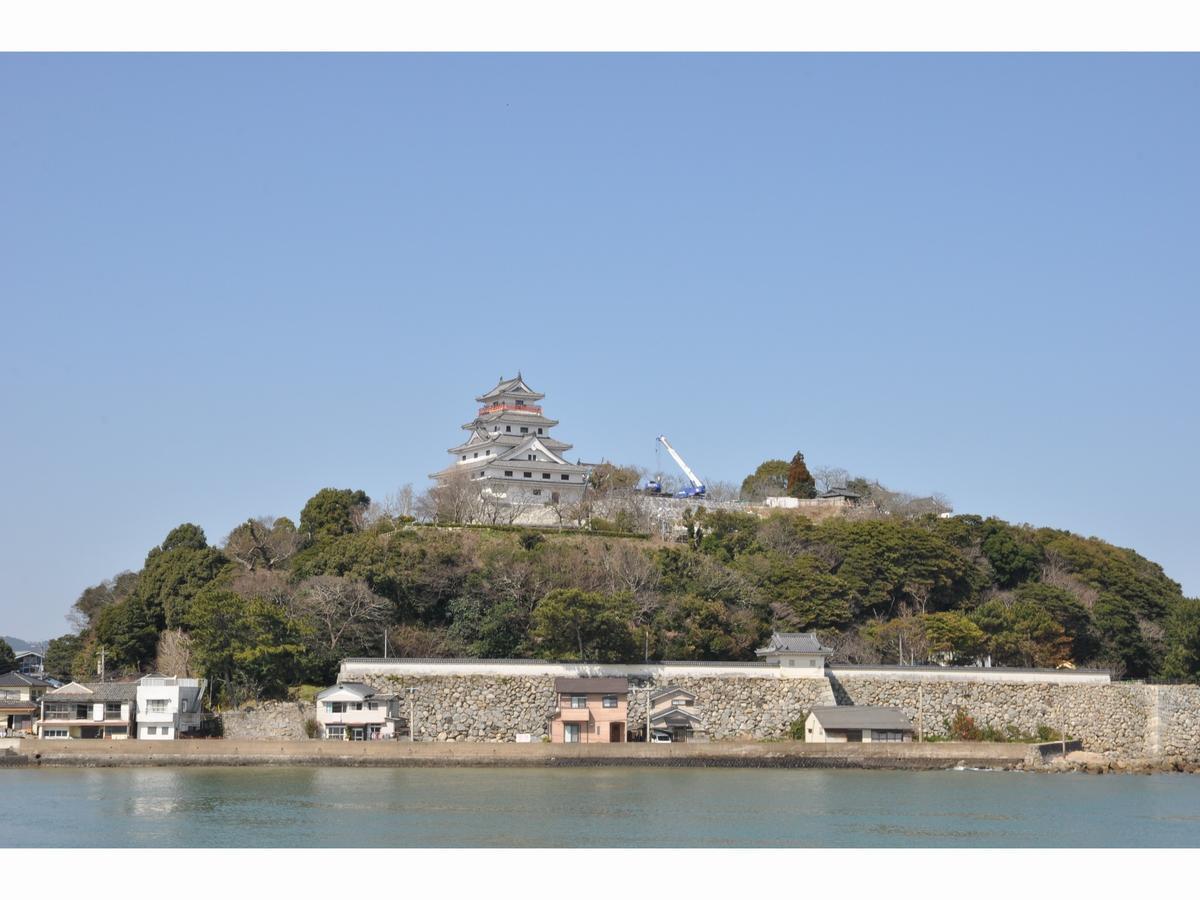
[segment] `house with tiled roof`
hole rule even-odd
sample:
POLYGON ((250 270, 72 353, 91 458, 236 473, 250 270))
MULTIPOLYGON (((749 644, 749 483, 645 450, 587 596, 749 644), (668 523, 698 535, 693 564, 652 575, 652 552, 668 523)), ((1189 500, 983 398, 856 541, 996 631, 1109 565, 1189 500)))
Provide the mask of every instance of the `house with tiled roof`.
POLYGON ((16 671, 0 674, 0 734, 32 734, 39 713, 41 696, 47 691, 53 689, 53 685, 43 679, 16 671))
POLYGON ((40 720, 36 724, 37 736, 48 739, 80 739, 84 738, 127 739, 135 734, 138 684, 134 682, 71 683, 44 693, 41 698, 40 720))

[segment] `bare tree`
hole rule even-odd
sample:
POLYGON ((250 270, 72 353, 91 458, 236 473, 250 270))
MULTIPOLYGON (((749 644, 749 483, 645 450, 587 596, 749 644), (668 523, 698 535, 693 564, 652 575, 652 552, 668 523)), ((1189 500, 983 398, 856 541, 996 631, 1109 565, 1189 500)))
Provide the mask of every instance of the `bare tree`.
POLYGON ((364 633, 384 623, 391 605, 388 600, 372 592, 365 582, 332 576, 316 576, 303 581, 293 603, 295 611, 310 618, 318 627, 324 645, 331 651, 336 651, 341 646, 356 649, 370 645, 369 636, 364 633))
POLYGON ((184 631, 176 629, 170 629, 162 632, 158 641, 155 666, 155 672, 169 677, 189 678, 197 674, 193 667, 192 640, 184 631))
POLYGON ((250 519, 233 529, 225 539, 224 552, 249 570, 260 568, 271 570, 294 555, 303 545, 303 539, 290 519, 266 516, 250 519))
POLYGON ((475 522, 479 516, 480 492, 478 485, 474 483, 470 472, 462 469, 456 469, 443 476, 440 481, 417 499, 415 506, 419 517, 428 521, 456 524, 475 522))
POLYGON ((845 488, 851 477, 848 471, 842 468, 829 466, 816 466, 811 469, 818 493, 823 493, 838 487, 845 488))
POLYGON ((706 484, 706 496, 711 500, 723 502, 730 502, 740 500, 740 486, 728 481, 716 481, 711 483, 706 484))

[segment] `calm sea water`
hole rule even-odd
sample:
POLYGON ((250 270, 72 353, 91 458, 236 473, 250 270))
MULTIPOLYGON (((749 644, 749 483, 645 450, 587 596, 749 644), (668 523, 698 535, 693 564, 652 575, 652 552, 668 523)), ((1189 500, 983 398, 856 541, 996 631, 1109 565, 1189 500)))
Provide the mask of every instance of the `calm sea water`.
POLYGON ((1200 777, 1183 775, 1109 776, 991 772, 879 772, 808 770, 656 769, 513 769, 132 768, 126 769, 0 769, 0 792, 5 808, 21 814, 0 816, 0 847, 678 847, 1105 847, 1131 846, 1200 847, 1200 777))

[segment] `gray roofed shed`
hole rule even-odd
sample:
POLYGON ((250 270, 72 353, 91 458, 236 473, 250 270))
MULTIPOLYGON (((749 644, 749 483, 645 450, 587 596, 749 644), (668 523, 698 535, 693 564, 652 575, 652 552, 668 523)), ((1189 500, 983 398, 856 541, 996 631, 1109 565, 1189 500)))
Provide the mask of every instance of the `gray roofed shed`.
POLYGON ((899 709, 888 707, 850 706, 835 706, 833 707, 815 707, 810 712, 825 730, 886 730, 890 731, 903 730, 912 731, 913 727, 907 716, 899 709))

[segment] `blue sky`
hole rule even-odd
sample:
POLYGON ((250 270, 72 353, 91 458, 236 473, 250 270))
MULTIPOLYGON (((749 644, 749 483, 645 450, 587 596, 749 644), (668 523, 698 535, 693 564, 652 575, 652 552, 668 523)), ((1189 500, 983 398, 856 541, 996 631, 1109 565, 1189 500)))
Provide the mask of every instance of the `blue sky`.
POLYGON ((913 492, 943 491, 958 510, 1069 529, 1139 549, 1197 595, 1197 335, 1200 274, 1200 58, 1194 55, 724 55, 0 56, 0 386, 2 502, 0 509, 0 632, 37 640, 66 632, 63 616, 82 588, 140 563, 173 525, 193 520, 216 542, 248 515, 291 515, 321 486, 358 487, 378 498, 443 466, 481 392, 520 367, 581 457, 654 465, 654 436, 664 432, 707 479, 739 480, 761 460, 803 450, 812 465, 837 465, 913 492))

